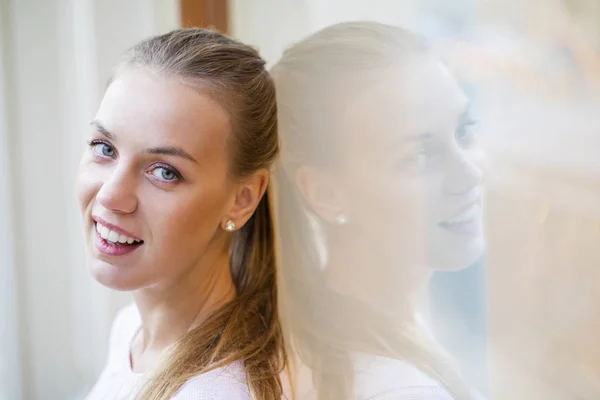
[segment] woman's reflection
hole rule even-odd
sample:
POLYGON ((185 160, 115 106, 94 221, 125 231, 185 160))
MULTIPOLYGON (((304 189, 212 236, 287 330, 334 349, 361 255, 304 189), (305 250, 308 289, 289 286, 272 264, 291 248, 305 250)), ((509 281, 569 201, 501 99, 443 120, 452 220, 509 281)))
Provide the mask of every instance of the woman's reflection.
POLYGON ((371 22, 353 22, 327 27, 287 50, 272 70, 277 88, 282 155, 277 170, 281 263, 281 311, 293 346, 310 371, 318 399, 382 398, 467 399, 473 396, 424 325, 418 310, 433 269, 456 270, 472 265, 483 253, 482 217, 482 156, 474 133, 476 122, 470 114, 468 99, 448 71, 431 55, 423 39, 399 28, 371 22))

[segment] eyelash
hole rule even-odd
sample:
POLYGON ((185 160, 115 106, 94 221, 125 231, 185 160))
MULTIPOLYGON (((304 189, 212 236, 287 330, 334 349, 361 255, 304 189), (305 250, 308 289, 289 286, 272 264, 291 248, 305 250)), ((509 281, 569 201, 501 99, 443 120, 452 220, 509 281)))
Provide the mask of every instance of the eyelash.
POLYGON ((103 140, 97 139, 91 139, 93 140, 88 140, 87 143, 90 148, 92 148, 97 145, 99 144, 103 144, 112 148, 114 147, 108 142, 103 140))
POLYGON ((422 171, 427 168, 427 164, 431 162, 432 156, 429 151, 423 149, 409 156, 405 157, 399 161, 396 165, 399 169, 403 170, 412 171, 422 171))
POLYGON ((152 171, 158 168, 161 168, 175 175, 175 179, 173 180, 166 180, 154 177, 154 174, 151 178, 162 183, 167 183, 169 184, 178 182, 183 180, 183 178, 179 172, 170 166, 165 164, 159 163, 157 163, 152 166, 153 167, 149 170, 152 171))
MULTIPOLYGON (((163 183, 170 184, 178 182, 183 180, 182 176, 177 170, 170 166, 166 164, 160 163, 155 163, 148 171, 152 171, 158 168, 161 168, 170 172, 175 175, 176 179, 172 180, 166 180, 158 178, 151 174, 152 175, 151 179, 158 182, 163 183)), ((112 145, 108 142, 103 140, 98 139, 94 139, 87 142, 89 147, 93 150, 94 146, 101 144, 103 144, 109 147, 116 153, 116 151, 112 145)), ((94 152, 94 157, 105 158, 113 158, 94 152)))

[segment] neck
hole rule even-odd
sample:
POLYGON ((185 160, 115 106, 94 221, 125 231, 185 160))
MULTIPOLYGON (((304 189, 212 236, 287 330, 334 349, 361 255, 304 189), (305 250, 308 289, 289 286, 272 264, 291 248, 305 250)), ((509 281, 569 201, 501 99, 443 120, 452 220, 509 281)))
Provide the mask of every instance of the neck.
POLYGON ((418 266, 406 260, 399 260, 392 257, 385 257, 384 252, 380 252, 374 248, 358 241, 349 246, 348 237, 341 240, 330 240, 328 257, 327 276, 329 286, 335 291, 358 299, 383 312, 403 318, 410 319, 414 317, 415 312, 419 310, 427 293, 427 288, 431 274, 429 268, 422 266, 418 266))
POLYGON ((235 289, 229 268, 229 257, 227 251, 205 255, 200 263, 172 282, 163 285, 140 289, 134 292, 133 296, 140 313, 142 321, 142 326, 138 341, 140 353, 161 353, 164 349, 173 344, 188 332, 197 327, 212 313, 235 298, 235 289))

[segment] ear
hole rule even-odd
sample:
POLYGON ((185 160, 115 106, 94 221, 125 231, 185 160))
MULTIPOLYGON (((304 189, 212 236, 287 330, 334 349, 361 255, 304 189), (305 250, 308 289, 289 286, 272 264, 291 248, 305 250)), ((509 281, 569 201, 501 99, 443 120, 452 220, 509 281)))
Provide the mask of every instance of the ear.
POLYGON ((260 169, 249 178, 240 183, 236 189, 234 201, 232 206, 226 215, 226 219, 223 223, 223 226, 226 226, 228 221, 232 221, 238 229, 244 225, 251 217, 258 206, 265 192, 269 182, 269 172, 265 169, 260 169))
POLYGON ((345 203, 343 193, 330 174, 320 171, 313 167, 305 166, 299 168, 296 174, 296 184, 312 211, 325 221, 334 224, 339 216, 343 214, 345 210, 345 203))

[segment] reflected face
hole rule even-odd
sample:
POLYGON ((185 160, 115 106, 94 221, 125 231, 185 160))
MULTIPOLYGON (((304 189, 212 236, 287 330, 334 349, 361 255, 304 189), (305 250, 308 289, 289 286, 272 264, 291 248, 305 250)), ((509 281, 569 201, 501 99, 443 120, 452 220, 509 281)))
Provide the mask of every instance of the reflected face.
POLYGON ((479 258, 483 250, 482 223, 482 154, 475 140, 475 122, 469 112, 468 100, 451 75, 436 61, 423 57, 382 76, 377 85, 370 87, 351 105, 346 117, 344 148, 341 166, 337 171, 347 205, 346 212, 353 223, 347 225, 378 250, 383 260, 400 260, 402 265, 424 266, 449 270, 467 267, 479 258))
POLYGON ((219 248, 225 240, 219 227, 232 197, 232 184, 228 178, 227 138, 230 132, 228 115, 211 97, 175 80, 145 69, 136 68, 123 71, 107 90, 93 123, 87 148, 82 158, 77 181, 77 191, 84 224, 89 266, 94 277, 102 284, 118 290, 132 290, 174 280, 195 268, 210 249, 219 248))

